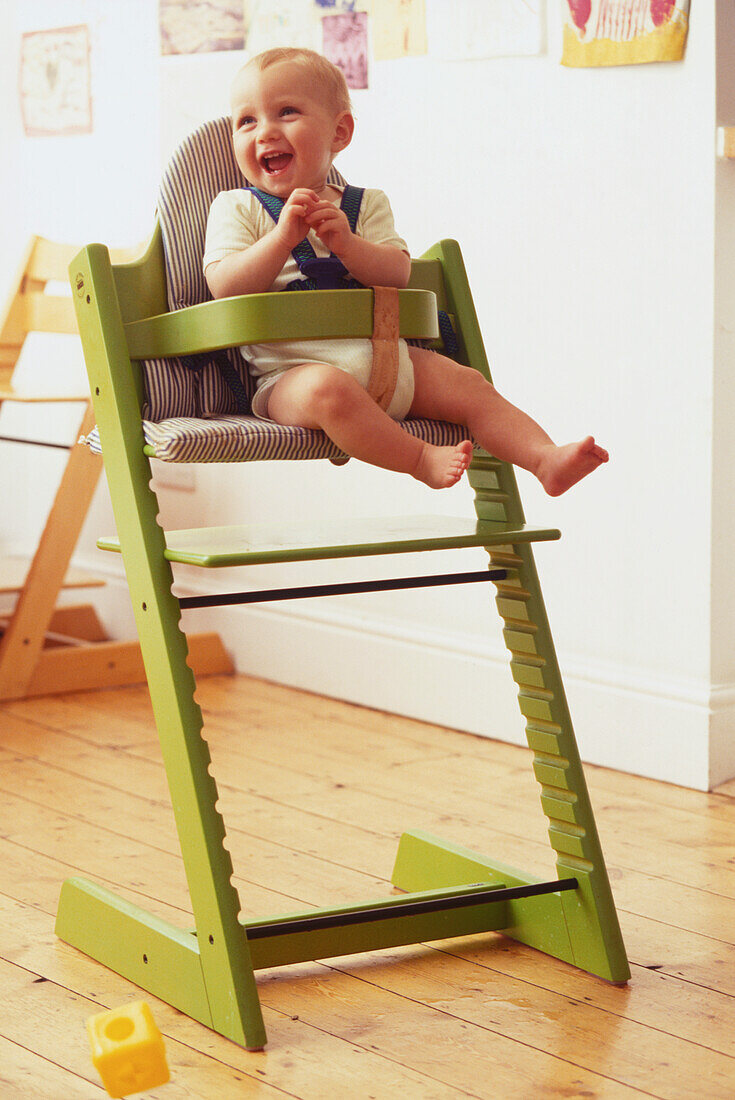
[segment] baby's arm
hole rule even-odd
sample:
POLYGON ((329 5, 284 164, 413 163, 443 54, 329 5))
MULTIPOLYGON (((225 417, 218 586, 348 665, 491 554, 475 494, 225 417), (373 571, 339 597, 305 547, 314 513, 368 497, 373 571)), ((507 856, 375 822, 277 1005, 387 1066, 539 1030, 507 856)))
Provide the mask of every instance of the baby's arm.
POLYGON ((358 236, 352 232, 344 212, 324 199, 306 216, 306 222, 316 233, 325 246, 337 256, 355 279, 367 286, 381 285, 405 288, 410 276, 411 260, 406 252, 392 244, 372 242, 358 236))
POLYGON ((366 286, 388 286, 402 289, 407 286, 411 271, 411 260, 409 254, 391 244, 380 244, 367 241, 353 234, 348 249, 338 254, 344 265, 357 281, 366 286))
POLYGON ((214 298, 220 298, 238 295, 267 292, 287 261, 292 249, 306 236, 308 229, 305 219, 306 214, 318 200, 314 193, 305 189, 299 189, 293 192, 284 206, 277 225, 262 238, 250 246, 207 265, 204 275, 214 298))

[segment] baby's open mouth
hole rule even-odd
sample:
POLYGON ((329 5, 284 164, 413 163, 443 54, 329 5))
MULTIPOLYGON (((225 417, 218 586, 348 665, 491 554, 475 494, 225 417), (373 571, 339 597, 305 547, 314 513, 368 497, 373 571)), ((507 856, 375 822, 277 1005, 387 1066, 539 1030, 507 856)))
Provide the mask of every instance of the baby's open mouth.
POLYGON ((277 153, 273 154, 265 155, 262 159, 263 166, 268 174, 278 174, 287 168, 293 158, 291 153, 277 153))

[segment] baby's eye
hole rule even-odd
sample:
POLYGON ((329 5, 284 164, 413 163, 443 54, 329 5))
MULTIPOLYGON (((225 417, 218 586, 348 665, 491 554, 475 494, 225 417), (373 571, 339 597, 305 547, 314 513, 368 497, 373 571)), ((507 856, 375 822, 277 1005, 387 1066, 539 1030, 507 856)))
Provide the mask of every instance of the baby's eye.
POLYGON ((281 117, 298 114, 297 108, 290 106, 284 106, 279 112, 281 117))
POLYGON ((250 115, 245 115, 238 119, 238 128, 252 125, 256 122, 254 116, 250 115))

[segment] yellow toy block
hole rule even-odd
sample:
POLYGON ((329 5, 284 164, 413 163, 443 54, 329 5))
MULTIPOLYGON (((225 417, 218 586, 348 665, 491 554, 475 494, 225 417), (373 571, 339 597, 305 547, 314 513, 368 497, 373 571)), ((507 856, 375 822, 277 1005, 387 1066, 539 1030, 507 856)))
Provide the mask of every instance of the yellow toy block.
POLYGON ((163 1039, 147 1003, 142 1001, 129 1004, 118 1009, 104 1012, 88 1018, 87 1027, 92 1053, 92 1060, 110 1097, 120 1098, 167 1083, 170 1077, 163 1039))

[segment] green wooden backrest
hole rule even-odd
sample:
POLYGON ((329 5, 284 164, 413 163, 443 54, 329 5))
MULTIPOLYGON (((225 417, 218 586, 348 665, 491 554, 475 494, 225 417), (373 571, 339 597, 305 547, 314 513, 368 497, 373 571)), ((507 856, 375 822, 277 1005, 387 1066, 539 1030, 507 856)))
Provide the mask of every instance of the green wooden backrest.
POLYGON ((123 321, 128 322, 167 312, 168 308, 166 286, 165 261, 160 225, 157 223, 143 256, 132 262, 113 266, 115 284, 123 321))

